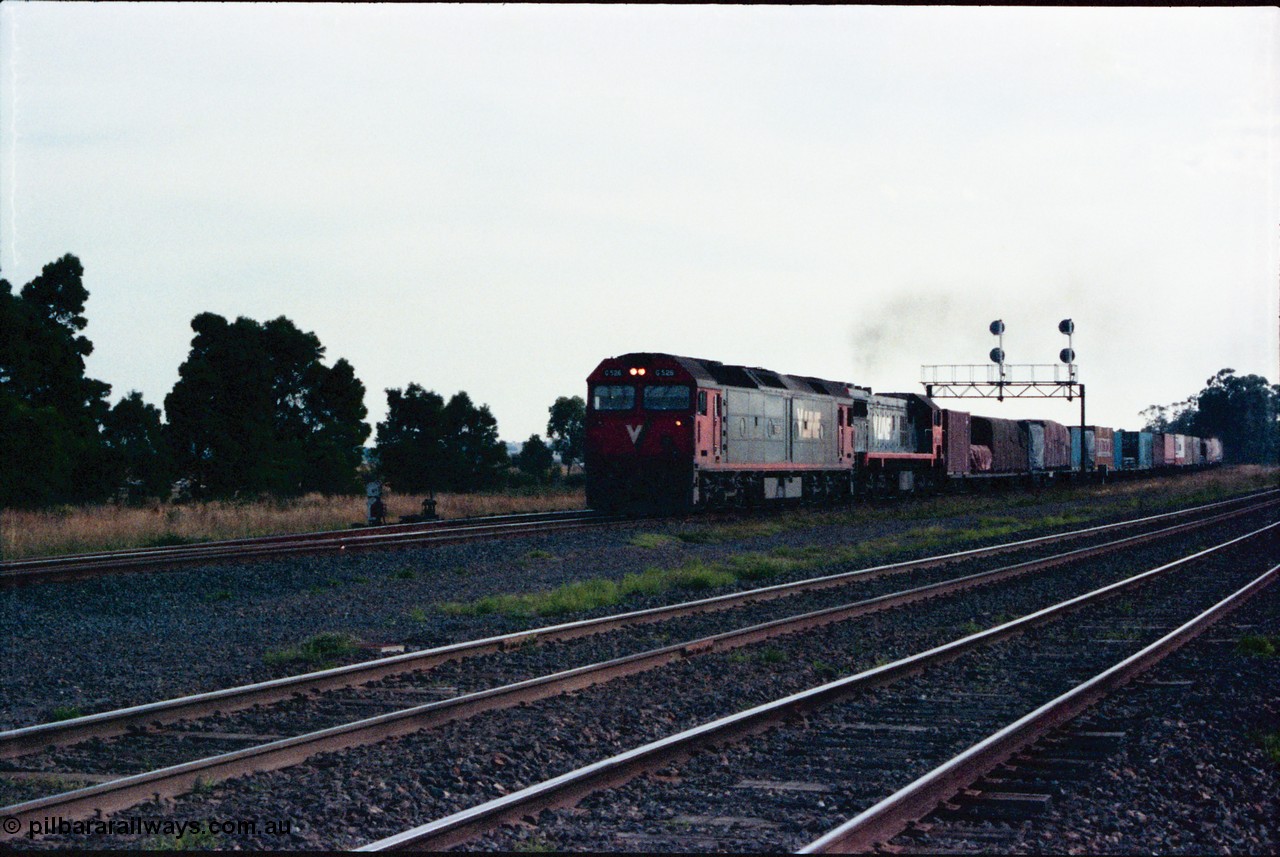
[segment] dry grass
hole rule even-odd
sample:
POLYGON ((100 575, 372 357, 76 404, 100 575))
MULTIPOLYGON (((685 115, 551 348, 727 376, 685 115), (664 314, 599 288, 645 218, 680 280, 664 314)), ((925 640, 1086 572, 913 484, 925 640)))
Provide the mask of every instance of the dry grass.
MULTIPOLYGON (((292 501, 210 502, 175 505, 156 503, 140 507, 105 505, 66 507, 37 511, 0 510, 0 556, 9 559, 268 535, 344 529, 365 519, 364 497, 326 497, 315 493, 292 501)), ((507 494, 437 495, 437 514, 447 518, 584 508, 585 500, 582 490, 534 494, 507 494)), ((384 496, 389 523, 421 511, 421 496, 384 496)))

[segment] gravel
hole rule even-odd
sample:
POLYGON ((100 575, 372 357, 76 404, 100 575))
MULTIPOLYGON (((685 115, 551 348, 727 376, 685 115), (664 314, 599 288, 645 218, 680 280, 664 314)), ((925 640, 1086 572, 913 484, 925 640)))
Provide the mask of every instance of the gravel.
MULTIPOLYGON (((828 679, 819 663, 845 672, 955 636, 956 628, 977 618, 1025 612, 1029 599, 1044 598, 1044 585, 1037 591, 1014 584, 957 601, 931 604, 818 633, 812 632, 752 650, 696 658, 652 674, 637 676, 561 699, 532 704, 516 712, 494 713, 381 745, 321 756, 290 770, 245 777, 178 800, 167 818, 197 820, 218 817, 267 819, 262 807, 293 822, 288 834, 256 834, 218 840, 222 847, 317 848, 349 847, 484 800, 637 744, 828 679)), ((138 846, 138 839, 94 839, 93 846, 138 846)), ((1068 574, 1049 579, 1065 587, 1068 574)), ((1161 551, 1152 549, 1152 565, 1161 551)))
MULTIPOLYGON (((653 566, 672 567, 696 558, 712 561, 734 552, 767 551, 780 547, 838 546, 891 536, 922 527, 956 529, 975 525, 982 516, 1032 520, 1072 510, 1049 493, 1023 496, 1013 505, 1006 495, 977 499, 975 512, 943 519, 927 518, 925 503, 885 512, 856 509, 852 515, 818 515, 817 519, 837 522, 790 529, 774 535, 707 544, 675 542, 648 549, 630 543, 637 533, 679 534, 724 524, 723 516, 700 522, 652 522, 542 536, 337 557, 309 557, 192 567, 161 573, 132 574, 0 591, 0 640, 4 641, 0 730, 247 683, 315 669, 316 665, 274 665, 263 659, 270 653, 290 649, 319 632, 342 632, 370 644, 403 644, 414 650, 546 624, 549 620, 446 616, 432 609, 440 601, 466 601, 494 593, 540 591, 585 578, 617 579, 653 566)), ((675 591, 657 597, 628 599, 629 609, 684 600, 691 594, 675 591)), ((336 663, 375 657, 368 649, 336 663)), ((746 523, 769 523, 767 516, 746 523)))

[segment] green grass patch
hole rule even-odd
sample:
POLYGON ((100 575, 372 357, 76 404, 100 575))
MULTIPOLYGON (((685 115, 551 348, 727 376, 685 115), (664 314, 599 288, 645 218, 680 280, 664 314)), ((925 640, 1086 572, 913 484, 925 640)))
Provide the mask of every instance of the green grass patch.
POLYGON ((407 615, 410 620, 417 622, 423 622, 427 620, 427 613, 422 607, 416 607, 407 611, 407 615))
POLYGON ((1275 657, 1277 650, 1277 640, 1260 635, 1244 635, 1238 643, 1238 650, 1243 654, 1258 657, 1275 657))
POLYGON ((715 544, 752 538, 761 538, 776 535, 790 528, 791 520, 771 520, 769 521, 755 521, 719 526, 714 526, 677 533, 675 537, 684 542, 695 544, 715 544))
POLYGON ((540 836, 535 835, 530 838, 517 843, 512 850, 516 853, 553 853, 560 850, 554 844, 540 836))
MULTIPOLYGON (((972 543, 1012 537, 1029 530, 1060 528, 1085 523, 1113 513, 1129 498, 1096 497, 1097 488, 1055 488, 1055 502, 1106 500, 1105 507, 1023 518, 999 513, 1016 506, 1034 506, 1044 501, 1034 495, 1012 498, 934 498, 890 509, 851 509, 822 512, 784 512, 768 519, 696 528, 676 534, 639 533, 631 537, 630 545, 651 549, 679 543, 710 544, 771 536, 790 530, 842 524, 863 526, 876 520, 920 520, 921 524, 900 533, 837 546, 780 546, 765 552, 746 552, 715 560, 693 560, 674 568, 650 568, 638 574, 629 574, 620 581, 595 579, 565 585, 551 591, 486 596, 473 601, 437 603, 436 610, 447 615, 502 615, 515 617, 556 616, 614 606, 630 596, 650 596, 673 590, 702 591, 777 578, 796 578, 833 567, 862 566, 892 562, 906 556, 946 552, 972 543), (976 523, 966 528, 952 528, 933 523, 935 519, 968 515, 976 523)), ((531 551, 525 559, 553 559, 544 551, 531 551)), ((1144 502, 1146 495, 1140 492, 1134 502, 1144 502)), ((406 569, 392 576, 413 576, 406 569)), ((1170 505, 1180 505, 1184 498, 1177 498, 1170 505)))
POLYGON ((50 719, 53 721, 63 721, 77 718, 84 715, 80 708, 73 706, 57 706, 51 712, 50 719))
POLYGON ((356 639, 350 635, 334 632, 325 632, 306 639, 296 647, 268 652, 262 657, 265 663, 272 666, 298 664, 305 664, 313 666, 328 666, 336 659, 353 653, 356 649, 356 639))
POLYGON ((788 652, 775 647, 767 646, 760 649, 736 649, 725 655, 728 662, 736 664, 758 663, 765 664, 776 664, 786 662, 789 658, 788 652))
POLYGON ((788 655, 784 650, 773 647, 766 647, 759 653, 759 662, 766 664, 776 664, 784 662, 788 659, 788 655))
POLYGON ((406 567, 397 570, 391 574, 391 579, 402 580, 412 580, 416 578, 416 574, 414 570, 406 567))
POLYGON ((665 534, 649 533, 641 533, 632 537, 629 542, 631 545, 648 549, 654 549, 664 547, 676 543, 680 540, 673 536, 665 534))
POLYGON ((763 580, 805 568, 809 561, 785 556, 780 556, 775 553, 770 555, 760 554, 743 554, 729 557, 724 563, 728 572, 737 580, 754 581, 763 580))
POLYGON ((526 553, 523 558, 532 561, 549 561, 558 559, 555 555, 545 550, 539 549, 533 549, 526 553))
POLYGON ((218 836, 205 828, 198 826, 179 835, 169 835, 152 837, 143 841, 142 850, 157 850, 161 851, 182 850, 218 850, 221 844, 218 836))
POLYGON ((839 671, 836 666, 820 660, 816 660, 811 663, 811 667, 816 677, 821 680, 831 680, 839 676, 839 671))
POLYGON ((1260 741, 1264 752, 1273 763, 1280 764, 1280 733, 1272 733, 1262 735, 1260 741))
POLYGON ((731 572, 699 561, 694 561, 678 568, 667 571, 664 575, 669 582, 668 588, 702 591, 730 585, 737 579, 731 572))
MULTIPOLYGON (((630 595, 654 595, 671 590, 706 591, 729 586, 739 581, 756 582, 773 578, 798 575, 828 566, 866 563, 870 559, 914 551, 932 551, 954 543, 1003 534, 1016 528, 1011 519, 989 518, 985 527, 956 531, 936 525, 926 525, 895 536, 865 540, 854 545, 835 547, 779 547, 767 553, 752 552, 732 555, 718 561, 692 560, 672 569, 651 568, 627 575, 620 581, 597 579, 566 584, 553 590, 533 593, 491 595, 467 602, 446 602, 436 605, 436 610, 447 615, 471 616, 500 615, 521 618, 563 615, 614 606, 630 595)), ((643 533, 631 539, 633 544, 656 545, 676 540, 708 543, 716 541, 775 534, 785 529, 784 523, 750 522, 740 525, 711 528, 674 537, 643 533)))

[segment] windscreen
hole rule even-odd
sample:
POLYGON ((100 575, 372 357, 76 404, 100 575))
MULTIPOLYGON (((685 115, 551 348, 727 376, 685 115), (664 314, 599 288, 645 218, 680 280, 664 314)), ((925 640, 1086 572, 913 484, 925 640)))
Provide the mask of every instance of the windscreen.
POLYGON ((599 411, 624 411, 631 410, 635 403, 635 387, 627 385, 601 385, 596 387, 593 393, 593 409, 599 411))
POLYGON ((691 406, 691 392, 689 387, 680 385, 665 385, 663 386, 649 386, 644 389, 643 400, 645 410, 663 411, 688 410, 691 406))

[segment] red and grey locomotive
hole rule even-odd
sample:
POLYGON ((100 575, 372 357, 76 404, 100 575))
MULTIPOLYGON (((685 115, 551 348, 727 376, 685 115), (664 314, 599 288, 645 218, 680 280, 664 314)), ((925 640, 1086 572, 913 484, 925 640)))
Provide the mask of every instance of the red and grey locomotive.
MULTIPOLYGON (((1081 453, 1090 472, 1121 468, 1123 459, 1109 429, 1085 426, 1083 454, 1080 449, 1079 431, 1048 420, 1003 420, 944 409, 914 392, 873 394, 868 387, 807 376, 787 375, 764 369, 659 353, 632 353, 604 360, 588 377, 585 463, 588 506, 603 511, 678 511, 704 507, 755 506, 784 501, 831 502, 862 495, 936 488, 954 479, 1047 475, 1079 468, 1081 453)), ((1196 463, 1221 460, 1221 445, 1188 437, 1207 452, 1196 463)), ((1163 439, 1144 432, 1145 440, 1148 448, 1163 439)))

